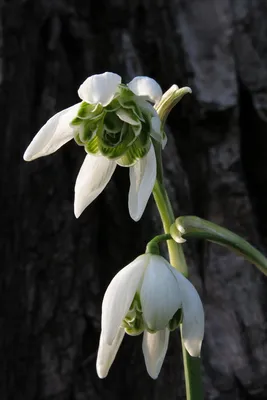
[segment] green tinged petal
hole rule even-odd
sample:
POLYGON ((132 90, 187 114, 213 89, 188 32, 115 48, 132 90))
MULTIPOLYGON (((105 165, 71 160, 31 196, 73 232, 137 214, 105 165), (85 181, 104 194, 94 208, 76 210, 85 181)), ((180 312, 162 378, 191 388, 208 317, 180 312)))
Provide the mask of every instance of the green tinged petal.
POLYGON ((105 108, 106 111, 109 112, 114 112, 118 110, 121 106, 120 102, 119 102, 118 98, 114 98, 111 103, 108 104, 105 108))
POLYGON ((140 138, 141 134, 129 148, 125 154, 117 160, 117 164, 121 166, 128 167, 134 165, 137 160, 144 157, 148 152, 151 144, 149 137, 148 137, 145 142, 144 138, 140 138))
POLYGON ((100 104, 94 105, 96 104, 89 104, 83 101, 81 104, 80 108, 79 108, 77 116, 81 119, 91 119, 99 117, 101 117, 101 115, 103 111, 103 106, 100 104))
POLYGON ((90 140, 86 145, 85 143, 85 149, 87 153, 93 154, 97 154, 99 151, 98 141, 98 137, 96 135, 94 138, 90 140))
POLYGON ((120 118, 119 119, 131 125, 140 125, 141 123, 139 119, 131 109, 126 109, 121 107, 121 108, 116 111, 116 115, 120 118))
POLYGON ((107 113, 104 120, 104 124, 105 128, 108 132, 117 133, 121 131, 122 131, 123 123, 123 121, 114 113, 107 113))

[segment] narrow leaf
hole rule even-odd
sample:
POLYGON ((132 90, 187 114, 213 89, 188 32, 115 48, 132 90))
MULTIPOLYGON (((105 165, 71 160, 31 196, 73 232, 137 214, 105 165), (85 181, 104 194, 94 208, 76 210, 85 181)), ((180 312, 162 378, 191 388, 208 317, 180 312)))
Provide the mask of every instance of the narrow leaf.
POLYGON ((171 234, 174 240, 181 238, 186 239, 195 238, 204 239, 229 248, 231 250, 242 256, 257 267, 263 274, 267 275, 267 260, 264 255, 244 239, 229 230, 209 221, 193 216, 183 216, 176 219, 175 224, 172 225, 171 234))

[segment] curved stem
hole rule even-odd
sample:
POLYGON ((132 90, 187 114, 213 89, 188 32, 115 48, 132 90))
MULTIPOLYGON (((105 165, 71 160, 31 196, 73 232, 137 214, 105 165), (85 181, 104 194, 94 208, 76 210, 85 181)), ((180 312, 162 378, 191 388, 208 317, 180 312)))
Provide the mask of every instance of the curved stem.
POLYGON ((159 248, 158 244, 163 241, 173 240, 170 234, 161 234, 163 235, 158 235, 154 237, 151 241, 149 241, 146 247, 146 253, 159 254, 159 248))

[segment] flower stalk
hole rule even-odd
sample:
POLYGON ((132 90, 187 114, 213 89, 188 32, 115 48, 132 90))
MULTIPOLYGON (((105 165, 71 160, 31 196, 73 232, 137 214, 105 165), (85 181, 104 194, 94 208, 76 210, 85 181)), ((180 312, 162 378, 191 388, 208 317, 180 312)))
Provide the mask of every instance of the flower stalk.
POLYGON ((147 244, 146 249, 146 253, 156 254, 160 254, 159 249, 159 243, 163 241, 165 241, 172 240, 172 236, 169 234, 164 234, 156 236, 147 244))
MULTIPOLYGON (((157 162, 157 177, 153 191, 153 195, 161 218, 165 234, 170 234, 171 225, 175 222, 175 219, 172 207, 166 190, 164 186, 163 177, 163 172, 161 152, 161 147, 156 145, 155 150, 157 162)), ((186 392, 186 400, 204 400, 203 385, 201 375, 201 359, 197 357, 191 357, 184 346, 182 335, 181 338, 181 342, 183 358, 186 392)), ((173 240, 168 240, 167 242, 170 264, 185 276, 188 277, 188 269, 182 247, 181 243, 177 243, 173 240)), ((155 107, 162 122, 163 129, 168 113, 180 99, 176 100, 171 90, 171 95, 168 102, 164 96, 162 105, 161 102, 155 107)), ((190 93, 190 91, 186 91, 186 93, 190 93)))

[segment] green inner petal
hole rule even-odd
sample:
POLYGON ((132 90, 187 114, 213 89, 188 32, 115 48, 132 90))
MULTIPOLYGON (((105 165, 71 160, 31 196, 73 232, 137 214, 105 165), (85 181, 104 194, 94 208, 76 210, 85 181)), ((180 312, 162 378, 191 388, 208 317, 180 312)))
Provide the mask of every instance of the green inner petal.
POLYGON ((116 111, 116 113, 120 120, 121 120, 131 125, 140 125, 141 123, 139 119, 133 111, 132 109, 126 109, 121 107, 121 108, 116 111))
POLYGON ((100 104, 90 104, 83 101, 84 102, 82 102, 77 114, 78 118, 85 119, 89 119, 100 117, 103 111, 103 106, 100 104))
POLYGON ((129 148, 126 153, 121 156, 117 161, 118 165, 126 167, 130 167, 130 166, 134 165, 137 160, 142 158, 148 153, 151 143, 150 139, 146 137, 147 138, 140 138, 141 134, 129 148))
POLYGON ((135 139, 134 133, 130 125, 124 123, 121 132, 114 134, 104 131, 100 137, 99 135, 99 149, 102 154, 108 158, 115 159, 120 157, 126 152, 128 147, 132 144, 135 139))
POLYGON ((121 106, 120 102, 119 102, 118 98, 114 98, 111 103, 108 104, 105 108, 106 111, 109 112, 114 112, 118 110, 121 106))
POLYGON ((104 123, 105 129, 110 132, 115 133, 117 133, 121 131, 123 126, 123 121, 121 121, 115 113, 107 113, 105 116, 104 123))
POLYGON ((98 137, 96 136, 94 136, 93 139, 92 139, 84 146, 87 153, 96 154, 99 152, 98 139, 98 137))

